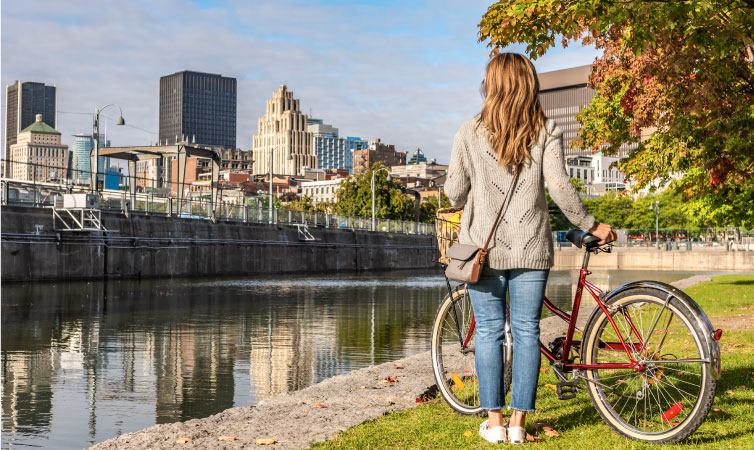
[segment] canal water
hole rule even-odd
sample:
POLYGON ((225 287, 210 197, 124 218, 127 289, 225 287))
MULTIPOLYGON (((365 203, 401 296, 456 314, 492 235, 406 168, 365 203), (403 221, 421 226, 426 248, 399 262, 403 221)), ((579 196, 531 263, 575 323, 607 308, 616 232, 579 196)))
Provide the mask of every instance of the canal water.
MULTIPOLYGON (((429 350, 430 325, 446 286, 440 271, 291 276, 287 275, 231 279, 157 280, 2 285, 2 448, 29 447, 76 449, 152 425, 205 417, 235 406, 254 405, 261 399, 283 392, 300 389, 332 376, 429 350)), ((648 278, 669 282, 692 275, 684 272, 608 271, 595 273, 589 280, 603 288, 612 288, 627 281, 648 278)), ((569 305, 578 271, 553 271, 547 293, 558 305, 569 305)))

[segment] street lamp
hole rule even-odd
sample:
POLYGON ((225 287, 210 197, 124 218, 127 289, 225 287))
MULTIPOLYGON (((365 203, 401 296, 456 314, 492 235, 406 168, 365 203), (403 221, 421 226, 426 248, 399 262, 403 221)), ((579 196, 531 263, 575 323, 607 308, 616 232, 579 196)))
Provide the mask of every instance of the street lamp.
POLYGON ((372 214, 371 227, 371 231, 376 231, 375 210, 375 177, 376 173, 383 170, 388 172, 387 181, 391 181, 392 178, 388 169, 384 167, 382 167, 373 171, 371 179, 372 203, 372 214))
POLYGON ((654 210, 655 211, 656 219, 656 249, 660 249, 659 240, 659 220, 660 204, 659 200, 655 200, 655 201, 650 203, 650 210, 654 210))
POLYGON ((93 173, 92 180, 92 187, 94 192, 99 191, 98 181, 99 159, 99 116, 102 111, 111 106, 116 106, 120 109, 120 114, 116 122, 116 125, 121 126, 126 124, 122 115, 122 108, 116 104, 109 104, 99 108, 95 108, 93 127, 94 150, 93 148, 94 157, 90 152, 90 174, 93 173), (93 166, 94 170, 92 172, 91 170, 93 166))

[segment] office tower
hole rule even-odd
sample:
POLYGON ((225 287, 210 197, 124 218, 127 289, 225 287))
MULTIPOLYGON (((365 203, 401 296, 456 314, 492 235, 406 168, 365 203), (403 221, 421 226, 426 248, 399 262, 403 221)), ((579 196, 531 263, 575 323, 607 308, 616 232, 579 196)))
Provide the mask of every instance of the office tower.
POLYGON ((235 78, 225 77, 221 75, 188 71, 183 71, 160 78, 159 123, 159 138, 161 144, 171 144, 181 140, 200 145, 231 149, 236 149, 237 83, 235 78))
POLYGON ((284 84, 273 93, 273 97, 267 100, 265 115, 258 119, 258 133, 253 136, 253 148, 254 152, 253 175, 262 175, 270 173, 270 153, 273 152, 273 173, 280 175, 299 175, 304 168, 316 168, 317 164, 312 145, 312 133, 307 130, 308 124, 307 116, 300 111, 298 99, 294 99, 293 93, 284 84))
MULTIPOLYGON (((539 98, 546 117, 554 120, 563 133, 563 142, 565 155, 586 156, 593 154, 590 149, 582 149, 571 146, 571 141, 577 139, 580 125, 576 118, 577 113, 588 105, 594 96, 594 90, 587 84, 592 65, 585 65, 572 68, 542 73, 538 75, 540 86, 539 98)), ((626 156, 629 150, 634 148, 637 144, 622 144, 617 155, 626 156)))
POLYGON ((61 133, 43 122, 42 115, 37 113, 35 122, 24 129, 17 134, 17 143, 10 146, 9 178, 17 180, 42 182, 61 181, 65 176, 67 169, 68 147, 61 144, 61 133))
POLYGON ((339 137, 337 128, 324 123, 321 119, 310 119, 308 121, 308 131, 312 132, 313 136, 313 151, 317 159, 317 168, 324 169, 339 169, 348 170, 349 173, 353 173, 353 152, 367 148, 368 142, 358 137, 339 137))
MULTIPOLYGON (((9 160, 9 151, 11 146, 17 143, 18 133, 34 123, 37 114, 41 114, 45 123, 54 129, 57 129, 57 105, 56 96, 57 92, 56 85, 48 86, 43 83, 35 82, 26 82, 16 81, 15 83, 6 87, 6 104, 4 157, 9 160)), ((6 172, 5 176, 10 176, 10 164, 5 165, 6 172)))
MULTIPOLYGON (((91 178, 90 174, 91 168, 91 152, 94 147, 94 140, 92 134, 75 134, 74 139, 72 161, 72 175, 76 183, 88 184, 91 178)), ((104 173, 111 166, 109 157, 99 156, 98 166, 100 172, 104 173)), ((99 139, 100 148, 110 147, 110 141, 106 139, 105 135, 100 134, 99 139)), ((102 179, 102 175, 98 178, 102 179)))

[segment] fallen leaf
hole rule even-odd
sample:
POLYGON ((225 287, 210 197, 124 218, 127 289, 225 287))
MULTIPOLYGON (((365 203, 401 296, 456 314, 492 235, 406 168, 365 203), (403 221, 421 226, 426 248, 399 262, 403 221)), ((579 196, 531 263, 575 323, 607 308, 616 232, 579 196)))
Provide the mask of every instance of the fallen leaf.
POLYGON ((426 399, 425 399, 421 397, 416 397, 415 402, 418 403, 422 403, 426 402, 426 399))
POLYGON ((388 383, 397 382, 397 377, 385 377, 383 381, 388 383))
POLYGON ((731 390, 729 389, 725 391, 725 394, 729 395, 733 395, 735 393, 731 390))
POLYGON ((551 424, 538 422, 533 425, 532 428, 536 430, 541 429, 544 433, 546 435, 549 437, 558 437, 561 435, 550 425, 551 424))
POLYGON ((540 368, 540 372, 544 374, 545 373, 547 372, 547 369, 545 368, 540 368))
POLYGON ((714 302, 719 302, 719 299, 712 299, 709 301, 714 302))
POLYGON ((542 440, 542 438, 537 436, 533 436, 527 433, 526 436, 526 440, 530 442, 533 442, 542 440))
POLYGON ((721 408, 712 408, 713 412, 718 412, 725 415, 730 415, 732 414, 726 411, 721 408))
POLYGON ((220 441, 232 441, 236 440, 236 438, 232 436, 222 436, 217 439, 220 441))
POLYGON ((316 408, 326 408, 326 406, 320 403, 318 403, 313 406, 316 408))
POLYGON ((545 387, 555 390, 557 390, 557 386, 553 384, 545 384, 545 387))
POLYGON ((400 364, 398 364, 394 363, 393 366, 394 368, 399 369, 404 369, 405 367, 404 365, 400 364))
POLYGON ((675 426, 679 425, 679 422, 669 422, 668 424, 671 426, 675 426))
POLYGON ((749 387, 745 385, 741 385, 740 387, 739 385, 740 389, 744 390, 748 390, 750 389, 749 387))
POLYGON ((473 434, 471 430, 466 430, 468 431, 464 432, 464 436, 469 437, 473 436, 473 434))
POLYGON ((183 444, 188 443, 193 441, 194 440, 188 437, 178 437, 175 442, 175 443, 179 444, 183 444))
POLYGON ((267 438, 259 438, 255 440, 255 444, 258 445, 271 445, 276 443, 277 442, 275 439, 267 438))

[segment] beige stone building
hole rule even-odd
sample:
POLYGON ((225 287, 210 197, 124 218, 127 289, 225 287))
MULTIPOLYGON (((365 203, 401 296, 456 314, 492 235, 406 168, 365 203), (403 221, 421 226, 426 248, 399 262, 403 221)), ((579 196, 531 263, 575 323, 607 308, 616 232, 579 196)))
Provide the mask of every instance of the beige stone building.
POLYGON ((407 153, 396 151, 395 146, 382 143, 379 138, 374 141, 369 143, 369 148, 361 150, 355 150, 353 154, 353 173, 358 174, 366 172, 375 162, 382 162, 386 167, 405 165, 407 160, 407 153))
POLYGON ((299 100, 293 97, 293 92, 289 91, 286 85, 282 85, 267 102, 265 115, 258 120, 258 133, 253 136, 253 175, 261 175, 268 174, 270 170, 270 151, 273 150, 273 174, 288 175, 300 175, 305 167, 316 168, 316 157, 313 151, 313 134, 308 131, 308 117, 300 111, 299 100))
POLYGON ((17 134, 17 143, 10 146, 10 177, 15 180, 45 182, 63 179, 67 170, 68 156, 68 146, 61 144, 61 133, 43 122, 41 114, 37 114, 35 122, 17 134))

